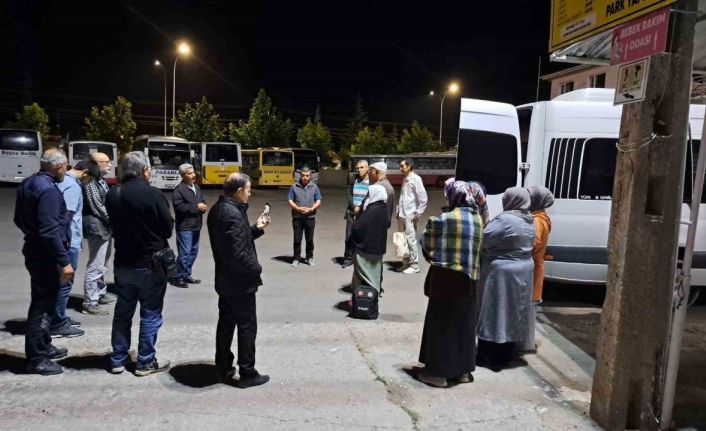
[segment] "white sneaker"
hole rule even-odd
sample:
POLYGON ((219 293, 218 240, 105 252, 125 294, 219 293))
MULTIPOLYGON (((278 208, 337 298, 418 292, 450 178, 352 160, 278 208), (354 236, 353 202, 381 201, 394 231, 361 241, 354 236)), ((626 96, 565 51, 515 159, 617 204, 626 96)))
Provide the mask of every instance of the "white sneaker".
POLYGON ((410 266, 404 270, 403 273, 406 274, 412 274, 419 273, 420 271, 419 267, 417 266, 410 266))
POLYGON ((294 267, 298 267, 300 262, 300 259, 298 258, 296 258, 292 261, 291 266, 294 267))

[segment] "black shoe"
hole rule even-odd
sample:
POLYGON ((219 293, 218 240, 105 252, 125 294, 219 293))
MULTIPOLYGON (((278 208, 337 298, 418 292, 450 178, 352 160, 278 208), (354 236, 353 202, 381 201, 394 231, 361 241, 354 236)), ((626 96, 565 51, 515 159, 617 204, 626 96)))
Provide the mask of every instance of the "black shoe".
POLYGON ((81 322, 80 321, 76 321, 69 317, 68 319, 69 321, 70 326, 76 327, 80 327, 81 326, 81 322))
POLYGON ((55 363, 49 359, 45 358, 36 363, 28 363, 26 367, 26 372, 29 374, 50 375, 54 375, 63 373, 63 367, 55 363))
POLYGON ((225 371, 219 370, 219 376, 222 382, 228 384, 233 383, 236 381, 234 379, 236 371, 234 367, 231 367, 229 370, 225 371))
POLYGON ((63 327, 55 329, 50 329, 50 334, 52 338, 60 338, 58 337, 71 338, 81 336, 86 333, 81 329, 71 326, 68 321, 63 327))
POLYGON ((270 380, 270 377, 267 375, 256 374, 251 376, 245 377, 241 376, 240 380, 238 382, 238 387, 242 389, 262 385, 266 383, 270 380))
POLYGON ((51 345, 50 346, 48 356, 50 360, 58 360, 67 357, 68 353, 68 349, 64 348, 59 348, 55 346, 51 345))
POLYGON ((187 288, 189 287, 187 283, 185 281, 181 280, 172 280, 174 281, 170 281, 170 284, 175 287, 182 288, 187 288))
POLYGON ((162 361, 161 363, 154 359, 151 363, 145 366, 137 367, 135 371, 135 376, 146 376, 167 370, 170 366, 170 361, 162 361))
POLYGON ((188 277, 183 280, 183 281, 188 284, 200 284, 201 282, 201 280, 192 278, 193 277, 188 277))

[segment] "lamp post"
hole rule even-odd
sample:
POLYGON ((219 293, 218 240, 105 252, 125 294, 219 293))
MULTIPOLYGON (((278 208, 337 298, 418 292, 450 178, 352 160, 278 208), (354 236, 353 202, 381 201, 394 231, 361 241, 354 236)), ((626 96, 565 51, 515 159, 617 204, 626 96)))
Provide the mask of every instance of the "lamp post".
POLYGON ((167 134, 167 103, 168 105, 167 96, 167 72, 162 63, 158 59, 154 61, 154 67, 161 67, 163 71, 164 75, 164 136, 168 135, 167 134))
MULTIPOLYGON (((175 58, 174 66, 173 71, 173 103, 172 122, 174 123, 175 119, 176 92, 176 66, 180 55, 187 56, 191 53, 191 49, 189 45, 185 42, 181 42, 177 47, 177 54, 175 58)), ((172 128, 172 135, 175 135, 174 125, 173 123, 172 128)))
MULTIPOLYGON (((440 113, 440 119, 439 142, 440 146, 442 143, 443 121, 443 104, 445 99, 447 95, 457 93, 459 89, 458 83, 451 83, 448 88, 441 100, 440 113)), ((434 95, 434 91, 430 91, 430 95, 434 95)))

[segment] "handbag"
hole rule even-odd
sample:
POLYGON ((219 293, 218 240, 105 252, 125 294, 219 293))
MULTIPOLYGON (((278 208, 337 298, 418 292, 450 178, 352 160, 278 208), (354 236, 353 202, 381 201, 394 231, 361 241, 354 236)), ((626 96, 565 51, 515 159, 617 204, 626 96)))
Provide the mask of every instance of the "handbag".
POLYGON ((408 245, 406 237, 404 232, 393 232, 393 245, 395 246, 396 254, 397 258, 407 258, 410 254, 408 245))

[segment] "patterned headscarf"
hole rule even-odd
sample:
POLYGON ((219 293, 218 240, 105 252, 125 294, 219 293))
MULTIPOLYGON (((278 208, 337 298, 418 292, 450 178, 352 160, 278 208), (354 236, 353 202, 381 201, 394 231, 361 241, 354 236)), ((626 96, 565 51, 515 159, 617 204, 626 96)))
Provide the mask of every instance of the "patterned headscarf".
POLYGON ((529 211, 532 212, 539 210, 543 210, 552 206, 554 202, 554 196, 550 190, 542 186, 531 186, 527 188, 530 196, 530 204, 529 211))
POLYGON ((504 193, 502 199, 503 211, 510 211, 517 210, 522 211, 528 211, 530 204, 530 196, 528 191, 521 187, 509 187, 504 193))
POLYGON ((444 194, 447 200, 450 211, 451 210, 458 207, 468 207, 477 208, 477 206, 468 183, 464 181, 456 181, 454 177, 447 179, 444 185, 444 194))

